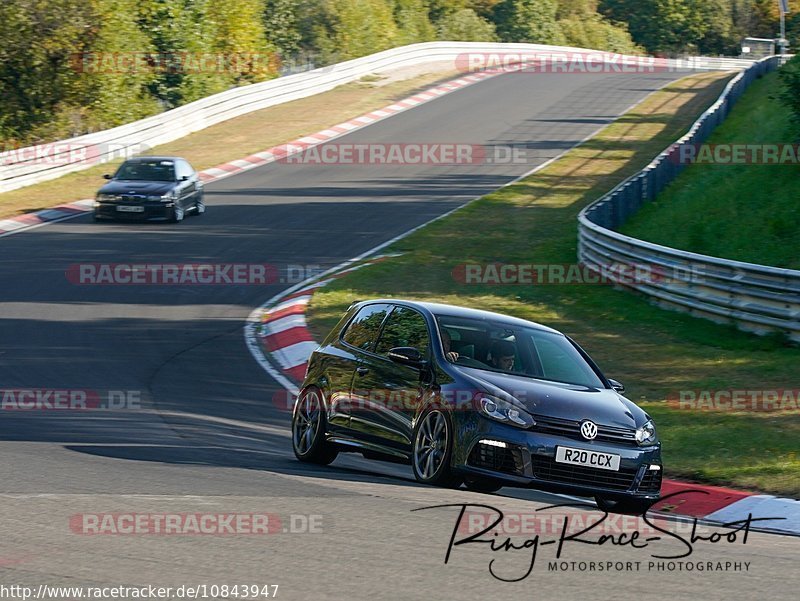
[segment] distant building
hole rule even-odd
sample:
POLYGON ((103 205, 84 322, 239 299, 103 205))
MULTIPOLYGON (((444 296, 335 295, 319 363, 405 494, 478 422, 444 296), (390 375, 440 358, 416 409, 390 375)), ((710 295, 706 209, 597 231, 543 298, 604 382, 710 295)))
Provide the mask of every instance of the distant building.
POLYGON ((775 54, 775 39, 747 37, 742 40, 741 47, 742 58, 748 58, 756 60, 775 54))

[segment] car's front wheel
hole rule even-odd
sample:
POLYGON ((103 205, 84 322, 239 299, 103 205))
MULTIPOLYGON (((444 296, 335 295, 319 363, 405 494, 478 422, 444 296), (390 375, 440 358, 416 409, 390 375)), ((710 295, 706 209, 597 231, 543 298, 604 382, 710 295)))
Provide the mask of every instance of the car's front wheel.
POLYGON ((201 215, 205 213, 206 211, 206 205, 204 204, 204 200, 202 195, 201 195, 195 204, 195 214, 197 215, 201 215))
POLYGON ((442 410, 430 408, 423 412, 418 420, 414 430, 412 457, 412 465, 415 478, 422 483, 446 487, 457 487, 462 479, 452 471, 450 465, 453 443, 453 428, 449 417, 442 410))
POLYGON ((595 499, 598 508, 605 512, 630 515, 643 515, 649 509, 653 502, 652 501, 636 499, 613 499, 597 495, 595 499))
POLYGON ((292 422, 292 436, 293 448, 295 455, 300 461, 325 465, 330 463, 338 456, 338 450, 326 440, 327 423, 321 391, 315 388, 308 388, 301 393, 296 402, 292 422))
POLYGON ((185 213, 184 209, 176 203, 173 208, 172 215, 172 223, 178 223, 184 220, 185 213))

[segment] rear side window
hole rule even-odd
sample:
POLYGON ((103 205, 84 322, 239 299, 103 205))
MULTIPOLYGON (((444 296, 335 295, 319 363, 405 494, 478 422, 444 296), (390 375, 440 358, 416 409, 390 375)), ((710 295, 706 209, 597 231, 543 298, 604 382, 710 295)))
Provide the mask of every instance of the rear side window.
POLYGON ((376 339, 382 323, 389 311, 391 307, 385 304, 375 304, 362 307, 348 325, 342 336, 343 341, 360 349, 367 350, 371 349, 376 339))
POLYGON ((385 325, 376 349, 378 353, 385 354, 393 347, 415 347, 424 356, 427 352, 429 345, 429 337, 427 325, 423 316, 415 310, 403 307, 395 307, 385 325))

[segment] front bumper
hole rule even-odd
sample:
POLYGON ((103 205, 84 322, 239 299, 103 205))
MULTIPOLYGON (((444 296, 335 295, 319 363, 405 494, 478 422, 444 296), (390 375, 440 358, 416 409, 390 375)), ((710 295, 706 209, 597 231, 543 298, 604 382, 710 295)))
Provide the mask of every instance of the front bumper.
POLYGON ((660 443, 647 447, 625 444, 582 440, 533 430, 523 430, 503 424, 496 424, 482 417, 476 417, 457 438, 466 443, 457 445, 453 455, 453 467, 460 471, 500 480, 510 485, 528 487, 583 496, 601 495, 610 498, 658 499, 660 495, 662 468, 660 443), (615 454, 620 456, 619 470, 615 471, 555 462, 555 453, 558 446, 615 454), (486 439, 493 444, 481 443, 486 439), (649 469, 656 465, 660 469, 649 469))
POLYGON ((171 219, 174 205, 172 202, 167 203, 158 201, 133 202, 117 201, 115 202, 95 202, 94 213, 95 218, 133 221, 152 220, 166 220, 171 219))

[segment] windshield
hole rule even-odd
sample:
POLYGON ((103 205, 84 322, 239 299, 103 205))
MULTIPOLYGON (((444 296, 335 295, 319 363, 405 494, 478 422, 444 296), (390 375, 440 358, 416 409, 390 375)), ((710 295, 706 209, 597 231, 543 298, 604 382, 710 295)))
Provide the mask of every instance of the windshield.
POLYGON ((447 316, 436 316, 446 358, 457 365, 563 383, 592 387, 605 387, 600 378, 572 343, 563 335, 532 327, 522 327, 497 321, 447 316))
POLYGON ((123 164, 118 170, 114 179, 124 180, 143 181, 153 181, 170 182, 175 181, 175 169, 173 161, 131 161, 123 164))

